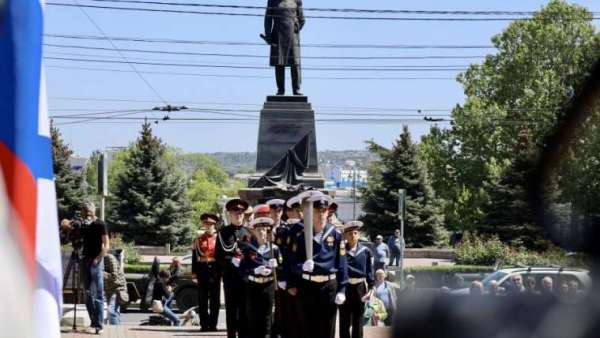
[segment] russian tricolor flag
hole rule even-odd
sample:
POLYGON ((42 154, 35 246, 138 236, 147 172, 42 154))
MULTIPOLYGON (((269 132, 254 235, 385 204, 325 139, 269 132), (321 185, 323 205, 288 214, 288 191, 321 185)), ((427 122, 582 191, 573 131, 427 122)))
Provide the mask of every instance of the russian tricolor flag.
MULTIPOLYGON (((30 315, 23 319, 35 336, 47 338, 60 337, 60 322, 62 298, 62 276, 60 246, 58 231, 57 210, 51 155, 51 144, 46 104, 44 73, 42 66, 43 12, 40 0, 0 0, 0 205, 0 258, 3 268, 0 277, 0 286, 13 282, 2 279, 11 278, 27 281, 9 290, 3 288, 0 292, 9 297, 18 297, 29 309, 30 315), (3 267, 15 267, 15 272, 3 267)), ((10 329, 19 325, 6 318, 0 318, 0 329, 10 329)), ((21 336, 16 332, 0 332, 0 335, 21 336)), ((0 304, 3 308, 8 304, 0 304)))

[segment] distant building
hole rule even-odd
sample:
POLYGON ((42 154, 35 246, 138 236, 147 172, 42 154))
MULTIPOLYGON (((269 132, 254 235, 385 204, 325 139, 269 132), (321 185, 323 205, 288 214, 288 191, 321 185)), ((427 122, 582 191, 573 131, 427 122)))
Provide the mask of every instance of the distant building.
POLYGON ((346 189, 351 189, 353 186, 353 180, 356 179, 356 187, 358 188, 365 187, 367 183, 368 179, 368 175, 367 171, 362 169, 356 168, 357 169, 338 167, 328 167, 325 173, 326 185, 331 188, 346 189))

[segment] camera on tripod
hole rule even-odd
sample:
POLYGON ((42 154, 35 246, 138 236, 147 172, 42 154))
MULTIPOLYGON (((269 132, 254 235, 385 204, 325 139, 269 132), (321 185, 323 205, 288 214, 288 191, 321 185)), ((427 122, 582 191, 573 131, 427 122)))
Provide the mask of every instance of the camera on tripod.
POLYGON ((71 243, 74 252, 75 252, 79 255, 83 246, 83 239, 84 233, 87 227, 91 224, 93 220, 88 218, 84 218, 77 216, 71 220, 64 219, 61 223, 61 240, 62 244, 71 243))

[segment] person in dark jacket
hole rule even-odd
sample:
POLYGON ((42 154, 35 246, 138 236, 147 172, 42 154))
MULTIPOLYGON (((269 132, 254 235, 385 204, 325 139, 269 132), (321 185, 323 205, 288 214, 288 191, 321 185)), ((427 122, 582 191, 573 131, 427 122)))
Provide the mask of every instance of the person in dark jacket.
POLYGON ((175 295, 173 291, 173 286, 168 283, 171 277, 170 273, 164 270, 161 270, 158 275, 158 278, 155 280, 154 285, 152 299, 155 300, 161 301, 163 304, 162 312, 159 312, 172 322, 174 326, 181 326, 181 321, 177 315, 172 311, 171 305, 174 300, 175 295))
POLYGON ((301 281, 298 293, 303 303, 305 322, 307 326, 307 337, 331 338, 335 337, 335 328, 337 305, 341 305, 346 301, 345 290, 348 278, 345 246, 341 235, 332 224, 327 223, 329 204, 333 201, 329 196, 322 194, 309 197, 306 201, 310 202, 313 209, 313 252, 312 256, 306 254, 304 231, 297 233, 292 249, 295 256, 294 272, 298 275, 301 281))
POLYGON ((246 313, 248 320, 249 337, 254 338, 261 338, 270 337, 273 324, 273 317, 274 295, 276 282, 275 277, 275 270, 279 265, 281 258, 278 247, 271 242, 271 237, 270 229, 273 225, 273 219, 266 217, 254 218, 249 227, 251 229, 253 236, 251 240, 241 245, 242 255, 240 266, 240 272, 245 283, 246 313))
POLYGON ((247 228, 243 226, 244 212, 250 206, 246 201, 239 199, 233 199, 226 203, 226 207, 230 224, 219 229, 217 236, 217 242, 215 252, 215 257, 223 274, 223 285, 225 296, 226 316, 227 336, 230 338, 238 337, 243 338, 248 337, 244 285, 239 269, 242 257, 241 244, 250 241, 251 235, 247 228))
POLYGON ((348 269, 348 284, 345 291, 346 297, 346 302, 339 306, 340 318, 339 330, 340 330, 339 338, 363 338, 363 314, 365 310, 365 303, 368 299, 368 295, 374 284, 374 275, 372 263, 372 254, 368 248, 358 242, 360 235, 359 229, 364 225, 359 221, 352 221, 342 225, 342 230, 346 242, 345 246, 348 269))

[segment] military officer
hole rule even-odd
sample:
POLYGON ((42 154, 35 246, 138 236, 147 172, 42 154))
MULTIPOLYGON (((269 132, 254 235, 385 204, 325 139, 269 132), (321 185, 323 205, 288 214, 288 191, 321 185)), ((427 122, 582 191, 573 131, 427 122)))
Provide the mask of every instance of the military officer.
POLYGON ((303 307, 307 326, 307 337, 334 337, 337 307, 345 302, 345 288, 348 281, 348 276, 345 247, 342 236, 333 225, 327 223, 328 208, 332 200, 329 196, 322 194, 316 194, 307 198, 307 201, 311 203, 313 208, 313 252, 312 257, 307 255, 305 248, 305 240, 304 231, 298 232, 292 248, 296 262, 294 270, 301 278, 298 294, 303 303, 303 307))
POLYGON ((346 302, 339 306, 340 318, 339 328, 340 332, 339 334, 340 338, 363 338, 363 315, 365 308, 366 295, 372 288, 374 284, 374 275, 372 263, 372 255, 369 249, 358 242, 360 235, 359 230, 364 224, 359 221, 350 221, 343 225, 342 229, 346 243, 345 245, 348 270, 348 284, 345 291, 346 297, 346 302))
POLYGON ((215 257, 219 265, 223 275, 223 284, 225 296, 227 336, 231 338, 239 337, 244 338, 248 337, 247 330, 247 323, 244 290, 244 284, 239 271, 242 254, 240 248, 243 243, 250 241, 251 235, 247 228, 243 226, 244 212, 250 206, 246 201, 239 199, 232 199, 226 203, 226 208, 230 224, 219 229, 217 236, 217 241, 215 253, 215 257))
POLYGON ((273 220, 267 217, 258 217, 251 222, 249 227, 253 235, 250 241, 241 244, 242 256, 240 267, 240 272, 245 283, 246 313, 248 320, 249 336, 253 338, 264 338, 270 336, 273 322, 273 310, 275 286, 275 269, 278 267, 281 257, 277 246, 272 244, 270 231, 273 224, 273 220))
POLYGON ((219 221, 219 217, 211 213, 203 213, 200 218, 205 231, 202 235, 198 236, 194 243, 192 251, 192 279, 198 286, 198 298, 200 322, 202 332, 212 332, 217 331, 217 325, 220 306, 221 272, 217 265, 215 258, 215 251, 217 238, 216 225, 219 221))

